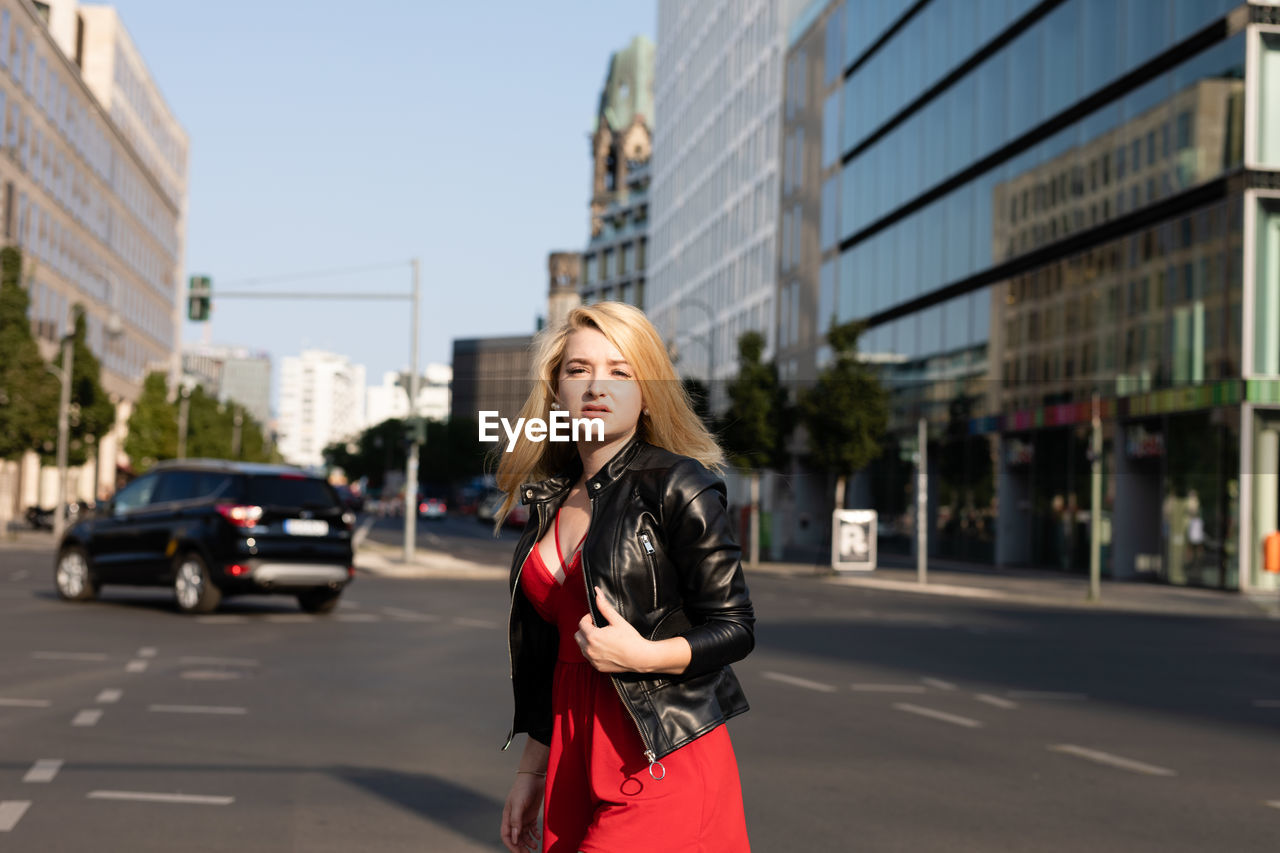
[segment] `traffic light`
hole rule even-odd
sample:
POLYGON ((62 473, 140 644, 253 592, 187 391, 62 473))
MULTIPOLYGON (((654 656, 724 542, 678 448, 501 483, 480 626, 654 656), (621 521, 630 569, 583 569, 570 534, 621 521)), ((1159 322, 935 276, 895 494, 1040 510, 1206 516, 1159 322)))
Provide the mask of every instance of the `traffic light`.
POLYGON ((191 276, 189 280, 189 287, 187 301, 187 309, 188 319, 193 322, 203 322, 208 320, 210 312, 211 296, 211 278, 207 276, 191 276))

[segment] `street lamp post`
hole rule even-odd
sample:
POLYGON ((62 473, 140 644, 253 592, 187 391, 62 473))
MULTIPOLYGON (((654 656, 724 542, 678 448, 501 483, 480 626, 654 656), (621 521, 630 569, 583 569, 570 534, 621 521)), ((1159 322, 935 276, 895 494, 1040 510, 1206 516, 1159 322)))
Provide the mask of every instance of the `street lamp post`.
POLYGON ((419 261, 416 257, 412 262, 411 347, 408 386, 409 402, 409 422, 414 425, 414 439, 410 444, 407 456, 406 469, 404 527, 404 560, 407 565, 414 559, 417 516, 417 494, 419 462, 419 448, 416 429, 417 406, 419 383, 419 356, 418 351, 420 315, 420 290, 419 261))
POLYGON ((232 441, 231 444, 231 453, 233 459, 240 459, 241 453, 243 414, 238 406, 234 406, 232 441))
POLYGON ((709 339, 708 348, 708 373, 707 378, 709 399, 714 385, 714 369, 716 346, 715 337, 716 333, 714 312, 708 304, 699 299, 692 297, 684 297, 677 303, 682 306, 688 304, 705 312, 709 326, 708 333, 709 339))
POLYGON ((65 512, 68 453, 72 374, 74 351, 74 333, 75 325, 73 312, 70 326, 62 338, 61 345, 62 356, 60 369, 50 368, 61 381, 61 386, 58 416, 58 435, 56 455, 57 472, 56 503, 54 517, 54 541, 60 543, 66 527, 66 516, 65 512))
POLYGON ((188 380, 184 377, 179 393, 178 433, 177 454, 177 459, 185 459, 189 418, 189 401, 191 393, 191 387, 188 380))

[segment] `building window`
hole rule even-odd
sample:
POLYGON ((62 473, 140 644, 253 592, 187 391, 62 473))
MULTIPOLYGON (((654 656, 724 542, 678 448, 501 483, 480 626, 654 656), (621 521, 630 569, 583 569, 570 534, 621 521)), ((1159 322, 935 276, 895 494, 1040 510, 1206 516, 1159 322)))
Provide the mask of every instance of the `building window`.
POLYGON ((1261 39, 1258 111, 1257 158, 1260 164, 1273 167, 1280 167, 1280 85, 1280 34, 1266 34, 1261 39))

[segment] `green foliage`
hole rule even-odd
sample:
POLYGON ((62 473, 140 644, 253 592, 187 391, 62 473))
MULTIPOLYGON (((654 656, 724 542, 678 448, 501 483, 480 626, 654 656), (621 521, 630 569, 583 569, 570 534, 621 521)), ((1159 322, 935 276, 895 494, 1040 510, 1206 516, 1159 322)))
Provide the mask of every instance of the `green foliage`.
POLYGON ((864 326, 855 321, 838 326, 833 324, 827 337, 835 358, 820 374, 815 385, 800 394, 799 415, 808 433, 808 462, 813 467, 843 476, 861 470, 880 454, 882 437, 888 422, 887 395, 873 371, 857 359, 857 343, 864 326))
POLYGON ((760 333, 752 331, 739 336, 739 371, 728 387, 730 406, 721 420, 721 439, 731 460, 736 466, 752 470, 783 467, 787 458, 786 443, 794 423, 794 412, 789 404, 786 390, 780 382, 776 364, 761 362, 765 341, 760 333))
MULTIPOLYGON (((234 401, 221 402, 197 385, 189 394, 186 451, 187 458, 235 459, 254 462, 275 462, 281 459, 269 444, 262 426, 234 401), (241 419, 240 454, 233 453, 236 415, 241 419)), ((160 460, 177 457, 180 400, 169 403, 166 376, 154 371, 146 377, 143 392, 131 415, 125 449, 138 470, 144 470, 160 460)))
POLYGON ((134 407, 128 422, 128 433, 124 448, 137 471, 144 471, 158 461, 176 457, 178 436, 177 407, 167 400, 167 386, 165 374, 161 372, 150 372, 145 379, 142 394, 134 407))
POLYGON ((0 458, 17 459, 27 450, 40 449, 56 439, 59 390, 57 380, 49 372, 30 329, 28 293, 21 283, 22 255, 15 247, 0 248, 0 458))
MULTIPOLYGON (((478 426, 474 419, 457 418, 446 421, 426 420, 426 442, 420 447, 419 482, 443 485, 460 482, 482 472, 486 447, 478 442, 478 426)), ((350 442, 335 442, 324 449, 326 464, 342 469, 350 481, 367 477, 370 489, 383 488, 386 472, 404 470, 407 461, 406 420, 392 418, 370 427, 350 442)))
MULTIPOLYGON (((88 345, 86 316, 82 306, 78 305, 74 309, 75 325, 72 337, 72 369, 71 410, 69 418, 68 464, 72 466, 84 465, 90 457, 90 450, 96 441, 109 432, 115 423, 116 408, 101 384, 101 364, 88 345)), ((51 452, 44 453, 45 461, 51 464, 56 455, 56 448, 51 452)), ((61 346, 56 361, 61 368, 61 346)))

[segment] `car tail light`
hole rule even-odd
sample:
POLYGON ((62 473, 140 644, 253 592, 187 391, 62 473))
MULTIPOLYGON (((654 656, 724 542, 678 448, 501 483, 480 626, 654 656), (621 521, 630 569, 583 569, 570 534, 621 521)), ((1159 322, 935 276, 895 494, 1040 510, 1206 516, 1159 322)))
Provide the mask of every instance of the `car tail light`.
POLYGON ((428 510, 429 506, 427 503, 421 503, 419 507, 419 512, 425 513, 428 510))
POLYGON ((222 516, 235 526, 243 528, 250 528, 255 526, 263 515, 262 507, 254 505, 217 504, 216 508, 222 516))
POLYGON ((229 566, 227 570, 230 575, 238 577, 248 573, 249 569, 248 567, 240 564, 234 564, 229 566))
POLYGON ((348 575, 349 579, 353 579, 356 573, 356 569, 353 565, 348 567, 348 575))

